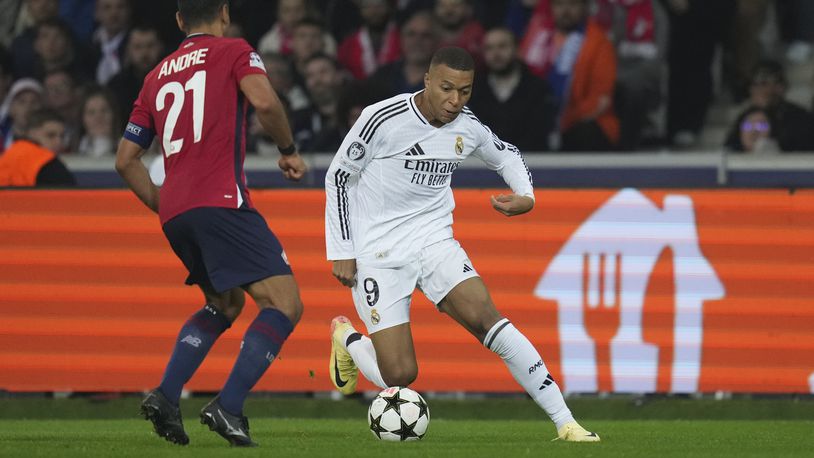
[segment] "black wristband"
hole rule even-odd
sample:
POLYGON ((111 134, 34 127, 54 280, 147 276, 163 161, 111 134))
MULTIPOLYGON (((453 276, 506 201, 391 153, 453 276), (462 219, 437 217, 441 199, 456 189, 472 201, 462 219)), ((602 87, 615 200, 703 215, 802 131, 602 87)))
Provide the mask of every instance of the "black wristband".
POLYGON ((288 156, 294 154, 296 151, 296 145, 293 143, 287 147, 283 148, 278 147, 279 152, 284 156, 288 156))

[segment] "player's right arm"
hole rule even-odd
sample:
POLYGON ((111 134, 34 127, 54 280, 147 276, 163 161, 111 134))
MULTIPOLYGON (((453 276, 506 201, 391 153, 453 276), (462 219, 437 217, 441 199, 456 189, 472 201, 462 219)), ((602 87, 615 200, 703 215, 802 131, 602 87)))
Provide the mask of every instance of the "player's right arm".
MULTIPOLYGON (((240 89, 254 108, 259 122, 270 135, 276 144, 283 150, 294 145, 293 137, 285 111, 281 102, 272 87, 266 75, 254 73, 244 76, 240 81, 240 89)), ((299 154, 295 150, 294 154, 282 155, 278 164, 287 179, 300 180, 306 171, 306 166, 299 154)))
POLYGON ((144 101, 144 90, 143 88, 132 110, 131 116, 116 154, 116 169, 128 186, 145 205, 158 214, 159 206, 159 189, 152 181, 146 168, 140 158, 150 146, 154 137, 153 122, 148 106, 144 101))
POLYGON ((118 148, 116 158, 116 170, 122 177, 128 186, 140 200, 152 210, 157 213, 159 208, 159 189, 150 179, 149 173, 141 160, 141 156, 145 153, 145 149, 135 143, 125 138, 121 140, 118 148))
MULTIPOLYGON (((360 134, 375 112, 372 108, 367 107, 346 136, 338 150, 326 174, 325 182, 326 198, 325 226, 327 259, 333 261, 333 275, 344 285, 350 287, 355 286, 356 262, 355 247, 350 224, 354 210, 353 206, 355 199, 351 199, 360 174, 373 158, 372 146, 365 141, 360 134)), ((371 143, 377 143, 374 138, 371 143)))

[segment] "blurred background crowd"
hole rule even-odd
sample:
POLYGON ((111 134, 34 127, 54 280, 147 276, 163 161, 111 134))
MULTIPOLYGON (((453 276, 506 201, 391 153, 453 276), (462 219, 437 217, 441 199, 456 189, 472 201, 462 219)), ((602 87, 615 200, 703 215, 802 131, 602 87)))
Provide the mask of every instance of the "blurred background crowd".
MULTIPOLYGON (((297 144, 302 152, 334 152, 364 106, 395 94, 420 90, 431 55, 439 46, 458 45, 474 54, 478 66, 473 96, 468 105, 488 127, 529 154, 553 151, 721 150, 759 154, 814 150, 814 118, 811 113, 814 64, 814 1, 801 0, 232 0, 230 36, 244 38, 260 52, 273 86, 286 105, 297 144)), ((175 0, 0 0, 0 152, 12 147, 18 139, 32 139, 59 154, 112 158, 144 76, 184 38, 175 23, 175 0)), ((247 150, 254 154, 276 154, 276 149, 257 123, 250 123, 247 150)))

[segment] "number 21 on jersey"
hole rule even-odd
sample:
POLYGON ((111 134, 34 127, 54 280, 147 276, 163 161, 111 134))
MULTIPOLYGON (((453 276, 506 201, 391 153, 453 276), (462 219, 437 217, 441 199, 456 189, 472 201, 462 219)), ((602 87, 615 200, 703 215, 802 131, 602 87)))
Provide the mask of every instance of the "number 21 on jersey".
POLYGON ((156 102, 156 108, 159 112, 165 110, 167 96, 171 94, 173 99, 164 124, 162 139, 162 144, 166 157, 179 153, 184 145, 184 138, 172 139, 179 116, 184 105, 187 91, 191 91, 192 97, 193 144, 201 141, 204 112, 205 98, 206 70, 197 71, 184 85, 178 82, 170 82, 162 86, 157 95, 156 102))

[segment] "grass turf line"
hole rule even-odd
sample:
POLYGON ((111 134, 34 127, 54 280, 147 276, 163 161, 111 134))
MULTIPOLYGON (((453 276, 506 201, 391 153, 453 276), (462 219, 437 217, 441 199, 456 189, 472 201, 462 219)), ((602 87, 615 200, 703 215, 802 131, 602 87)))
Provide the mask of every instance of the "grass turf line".
MULTIPOLYGON (((673 398, 645 398, 623 397, 604 399, 588 397, 572 397, 566 401, 577 418, 603 420, 690 419, 713 420, 814 420, 814 397, 807 396, 798 399, 786 398, 729 399, 725 400, 673 398)), ((51 399, 40 397, 14 397, 0 397, 0 419, 131 419, 136 416, 141 397, 131 396, 110 400, 100 400, 92 398, 51 399)), ((338 401, 300 397, 277 397, 251 396, 246 404, 246 414, 250 419, 267 417, 356 419, 364 417, 369 402, 359 397, 338 401)), ((526 398, 490 398, 460 400, 430 399, 429 404, 434 419, 529 420, 542 420, 547 418, 535 403, 526 398)), ((210 398, 206 396, 183 400, 181 406, 186 417, 195 417, 200 409, 210 398)))
POLYGON ((380 457, 420 457, 427 456, 454 457, 575 456, 630 457, 739 456, 811 456, 813 421, 711 421, 655 420, 585 421, 586 425, 600 433, 603 439, 601 444, 575 444, 549 441, 554 435, 554 429, 548 422, 534 421, 432 420, 427 438, 415 443, 386 443, 376 440, 368 430, 364 419, 258 419, 251 422, 252 437, 261 444, 261 448, 248 450, 229 449, 227 443, 191 417, 187 421, 186 427, 191 439, 190 447, 181 447, 170 444, 151 433, 148 422, 135 420, 0 420, 0 456, 51 457, 55 456, 178 457, 268 456, 303 457, 329 456, 380 457))

